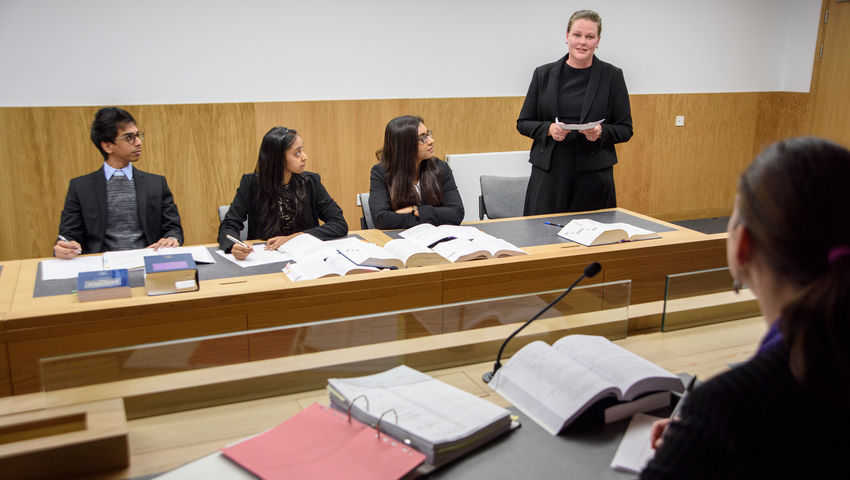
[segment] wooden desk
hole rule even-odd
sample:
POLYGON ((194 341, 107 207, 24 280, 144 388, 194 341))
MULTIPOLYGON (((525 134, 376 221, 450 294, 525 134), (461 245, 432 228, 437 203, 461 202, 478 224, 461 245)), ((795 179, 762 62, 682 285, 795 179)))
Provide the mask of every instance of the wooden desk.
POLYGON ((14 296, 20 269, 21 261, 8 261, 4 262, 0 262, 0 293, 0 397, 12 394, 11 376, 8 353, 8 344, 5 332, 5 319, 11 306, 14 296))
MULTIPOLYGON (((8 351, 12 387, 15 394, 37 391, 41 388, 38 360, 44 357, 198 336, 293 324, 514 294, 566 288, 592 260, 602 262, 603 270, 597 281, 632 280, 631 304, 659 301, 663 298, 665 274, 725 266, 725 235, 706 235, 633 213, 627 212, 678 229, 662 233, 660 239, 588 248, 572 244, 546 245, 526 248, 530 255, 291 283, 282 273, 203 281, 198 292, 151 297, 146 296, 143 288, 133 288, 132 298, 79 303, 74 295, 32 298, 39 259, 22 261, 13 299, 3 322, 8 351)), ((289 337, 266 340, 236 341, 227 347, 227 358, 262 359, 279 355, 280 345, 292 341, 289 337)), ((372 230, 357 233, 368 240, 381 245, 390 239, 382 233, 372 230)), ((355 341, 371 343, 377 340, 364 338, 355 341)), ((640 328, 659 328, 651 323, 640 328)))
MULTIPOLYGON (((327 392, 323 389, 247 401, 191 409, 175 413, 159 414, 128 420, 131 461, 127 469, 105 473, 92 478, 112 479, 133 477, 163 472, 221 449, 224 445, 267 429, 283 421, 314 402, 328 403, 327 392)), ((744 361, 752 355, 765 329, 763 318, 754 318, 672 332, 637 335, 615 342, 623 347, 648 359, 673 372, 690 372, 705 380, 727 369, 729 363, 744 361)), ((156 379, 139 379, 131 382, 69 391, 57 405, 85 401, 96 401, 105 398, 124 398, 130 415, 134 406, 133 398, 153 395, 162 390, 162 382, 156 379)), ((428 372, 434 376, 457 387, 506 407, 511 405, 481 382, 481 375, 492 368, 492 361, 428 372)), ((45 397, 37 394, 0 398, 0 414, 44 407, 45 397)), ((242 378, 273 376, 286 364, 296 360, 281 359, 285 362, 260 362, 246 367, 241 374, 242 378)), ((180 375, 180 384, 199 383, 221 376, 216 372, 202 372, 180 375)), ((392 346, 370 347, 378 357, 392 346)), ((193 398, 183 397, 173 401, 193 402, 193 398)), ((310 362, 300 362, 299 368, 310 368, 310 362)), ((232 383, 237 388, 245 383, 232 383)), ((599 468, 609 468, 606 463, 599 468)))

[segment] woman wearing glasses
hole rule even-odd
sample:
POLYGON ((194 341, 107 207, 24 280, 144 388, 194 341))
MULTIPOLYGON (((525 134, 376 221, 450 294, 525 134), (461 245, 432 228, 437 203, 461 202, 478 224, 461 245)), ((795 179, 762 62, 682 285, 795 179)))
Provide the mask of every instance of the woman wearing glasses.
POLYGON ((220 224, 218 241, 222 249, 233 254, 236 259, 243 260, 251 253, 252 248, 232 241, 228 236, 238 238, 247 216, 248 224, 247 237, 266 239, 265 250, 276 249, 291 238, 302 233, 308 233, 323 240, 346 236, 348 228, 341 209, 322 185, 318 174, 304 171, 308 157, 304 149, 303 141, 296 131, 282 127, 273 127, 263 138, 254 173, 243 175, 240 185, 225 217, 220 224), (325 224, 319 224, 320 218, 325 224))
POLYGON ((424 222, 435 225, 449 224, 460 225, 464 215, 462 201, 450 168, 447 163, 434 157, 434 139, 421 118, 414 116, 403 116, 392 119, 386 126, 383 148, 376 153, 380 162, 371 169, 369 205, 375 226, 380 229, 398 229, 409 228, 424 222))

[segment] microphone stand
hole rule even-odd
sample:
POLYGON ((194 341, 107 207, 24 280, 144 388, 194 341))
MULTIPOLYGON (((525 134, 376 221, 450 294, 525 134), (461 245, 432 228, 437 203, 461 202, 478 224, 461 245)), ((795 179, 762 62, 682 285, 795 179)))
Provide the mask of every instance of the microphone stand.
POLYGON ((584 279, 594 277, 601 269, 601 265, 597 262, 593 262, 586 267, 583 273, 568 289, 547 305, 540 311, 527 321, 519 328, 512 333, 502 344, 500 348, 492 371, 486 373, 482 376, 482 380, 486 383, 490 382, 495 374, 502 366, 500 360, 504 349, 508 342, 518 334, 522 330, 565 297, 574 287, 584 279))

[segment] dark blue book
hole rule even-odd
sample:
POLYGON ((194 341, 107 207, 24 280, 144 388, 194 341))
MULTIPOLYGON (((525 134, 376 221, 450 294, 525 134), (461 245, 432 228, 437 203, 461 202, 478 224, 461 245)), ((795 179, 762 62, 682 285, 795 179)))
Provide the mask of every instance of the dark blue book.
POLYGON ((83 302, 87 301, 108 299, 115 298, 126 298, 131 296, 128 269, 115 269, 113 270, 107 270, 84 272, 79 273, 77 279, 77 294, 79 301, 83 302))
POLYGON ((148 295, 158 295, 182 292, 197 291, 199 288, 197 267, 190 253, 148 256, 144 257, 145 261, 145 286, 148 295))

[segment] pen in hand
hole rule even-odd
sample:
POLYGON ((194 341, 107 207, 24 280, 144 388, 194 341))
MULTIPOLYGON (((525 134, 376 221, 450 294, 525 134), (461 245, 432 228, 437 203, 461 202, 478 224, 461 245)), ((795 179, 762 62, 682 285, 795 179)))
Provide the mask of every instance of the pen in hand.
POLYGON ((252 248, 247 245, 247 244, 240 240, 228 234, 228 235, 225 236, 230 240, 246 248, 252 248))
POLYGON ((692 392, 697 376, 693 375, 689 380, 685 389, 670 416, 670 420, 674 420, 679 418, 679 414, 684 401, 688 394, 692 392))
POLYGON ((565 225, 560 224, 548 221, 544 221, 543 223, 547 225, 550 225, 563 228, 565 225))
MULTIPOLYGON (((67 238, 62 235, 58 235, 58 239, 66 243, 70 243, 70 242, 67 238)), ((77 249, 76 254, 78 255, 82 254, 82 250, 81 249, 77 249)))

